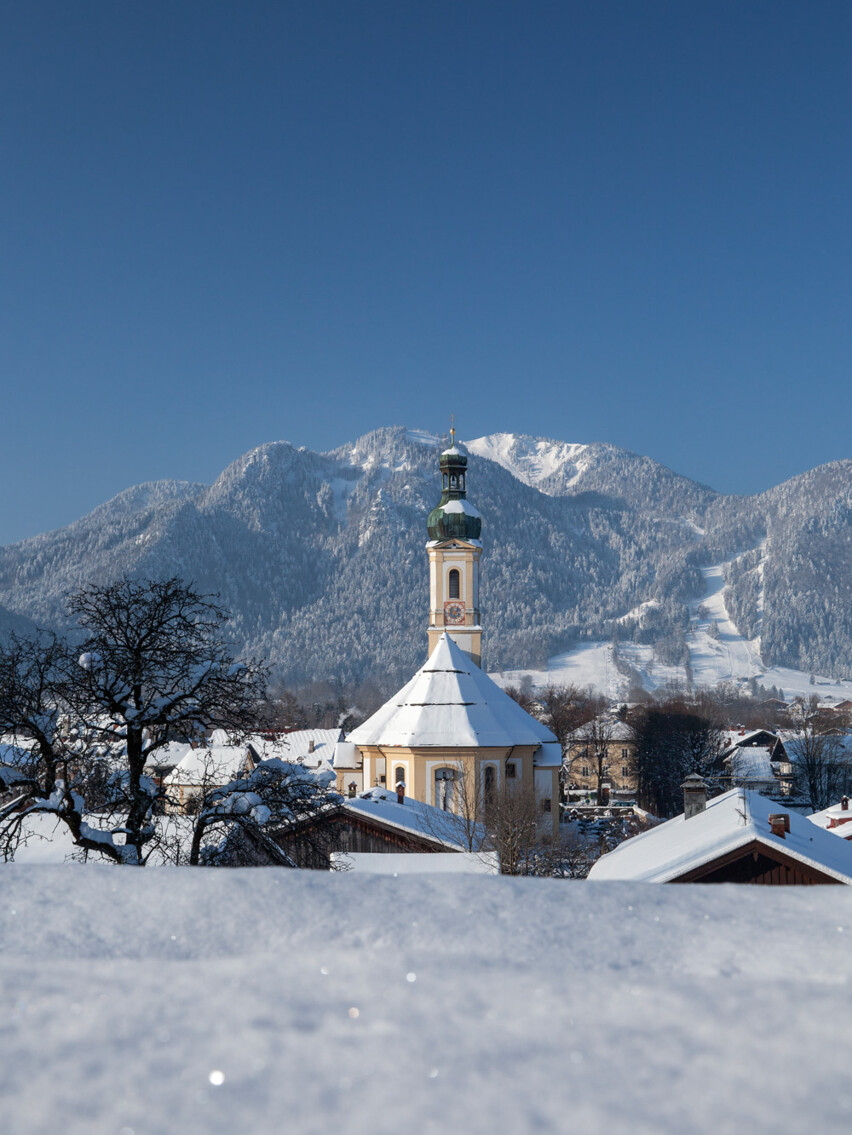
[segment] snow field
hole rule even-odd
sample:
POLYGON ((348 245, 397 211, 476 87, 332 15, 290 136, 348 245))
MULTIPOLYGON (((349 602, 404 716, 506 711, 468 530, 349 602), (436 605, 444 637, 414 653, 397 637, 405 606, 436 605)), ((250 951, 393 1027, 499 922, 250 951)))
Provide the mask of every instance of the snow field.
MULTIPOLYGON (((687 639, 694 686, 711 689, 723 681, 743 682, 753 677, 766 687, 777 686, 788 700, 796 696, 832 697, 838 701, 852 698, 852 680, 836 681, 816 674, 814 686, 810 684, 810 674, 785 667, 764 667, 760 655, 760 638, 746 639, 730 618, 724 600, 724 563, 702 569, 706 584, 705 596, 690 604, 691 626, 687 639), (710 625, 715 622, 719 637, 710 636, 710 625)), ((517 686, 528 675, 536 688, 552 685, 575 685, 582 689, 589 687, 613 700, 625 700, 628 696, 632 680, 618 671, 610 642, 590 642, 548 659, 547 670, 517 670, 491 676, 502 686, 517 686)), ((637 673, 645 691, 656 692, 671 684, 684 684, 688 679, 683 667, 665 665, 657 660, 652 646, 625 642, 619 644, 619 657, 637 673)), ((644 608, 653 604, 650 600, 619 618, 618 623, 639 615, 644 608)))
POLYGON ((60 1131, 69 1135, 234 1135, 241 1132, 514 1135, 536 1132, 723 1133, 796 1131, 847 1132, 852 1093, 849 1076, 852 891, 841 887, 779 889, 590 883, 479 877, 333 875, 277 869, 213 870, 10 865, 0 874, 0 999, 2 1128, 16 1135, 60 1131))

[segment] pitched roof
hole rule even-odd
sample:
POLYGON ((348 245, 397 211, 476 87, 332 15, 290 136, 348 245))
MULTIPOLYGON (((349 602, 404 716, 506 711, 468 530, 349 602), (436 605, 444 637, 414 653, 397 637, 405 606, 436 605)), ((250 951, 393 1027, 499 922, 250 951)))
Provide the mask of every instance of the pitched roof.
POLYGON ((785 838, 771 834, 768 815, 779 812, 779 805, 748 789, 736 788, 708 802, 705 811, 685 820, 682 815, 623 843, 597 861, 588 875, 591 880, 630 880, 665 883, 756 842, 816 869, 844 883, 852 884, 852 845, 817 827, 808 818, 789 812, 790 831, 785 838))
POLYGON ((258 734, 251 736, 246 739, 260 759, 277 757, 287 762, 301 762, 311 767, 317 767, 326 762, 331 763, 336 743, 344 737, 341 728, 332 729, 312 729, 296 730, 280 734, 271 739, 258 734))
MULTIPOLYGON (((404 804, 399 804, 396 793, 378 786, 354 798, 345 798, 341 806, 347 812, 376 820, 384 824, 425 838, 455 850, 468 850, 465 823, 460 817, 451 812, 446 812, 434 806, 406 797, 404 804)), ((476 824, 475 841, 481 844, 485 839, 485 829, 476 824)))
POLYGON ((635 741, 635 735, 633 729, 625 722, 616 717, 608 715, 600 715, 570 733, 566 741, 571 744, 584 744, 590 741, 598 741, 602 743, 614 742, 635 741))
POLYGON ((743 784, 773 783, 776 779, 771 760, 771 753, 769 748, 761 746, 736 747, 730 758, 732 775, 743 784))
POLYGON ((238 746, 215 745, 205 748, 189 748, 186 754, 170 773, 165 777, 164 784, 171 787, 180 785, 195 786, 213 786, 224 785, 241 774, 246 764, 248 749, 246 745, 238 746))
POLYGON ((557 744, 554 733, 524 710, 491 680, 445 632, 426 663, 402 689, 363 724, 350 733, 347 740, 358 745, 470 748, 557 744))

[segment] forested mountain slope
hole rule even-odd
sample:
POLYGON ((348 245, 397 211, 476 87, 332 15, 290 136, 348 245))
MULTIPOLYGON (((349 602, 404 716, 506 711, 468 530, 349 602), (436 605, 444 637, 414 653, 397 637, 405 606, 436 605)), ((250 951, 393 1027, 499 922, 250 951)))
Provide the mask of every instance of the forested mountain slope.
MULTIPOLYGON (((619 635, 658 644, 661 651, 677 653, 690 626, 686 604, 703 594, 702 566, 728 561, 728 608, 744 633, 761 635, 762 649, 773 662, 831 673, 852 672, 852 523, 852 461, 822 466, 754 498, 724 497, 647 459, 609 445, 576 445, 515 435, 493 435, 470 443, 469 496, 483 514, 482 606, 485 627, 484 664, 491 669, 542 666, 547 657, 581 640, 619 635)), ((142 576, 178 575, 218 594, 233 614, 234 642, 242 650, 268 657, 286 681, 380 679, 387 687, 408 677, 423 659, 427 613, 426 515, 441 493, 436 459, 443 441, 402 427, 378 430, 325 455, 280 442, 260 446, 228 466, 212 486, 164 481, 128 490, 70 526, 0 549, 0 605, 43 626, 64 626, 64 595, 90 580, 103 581, 124 573, 142 576)))

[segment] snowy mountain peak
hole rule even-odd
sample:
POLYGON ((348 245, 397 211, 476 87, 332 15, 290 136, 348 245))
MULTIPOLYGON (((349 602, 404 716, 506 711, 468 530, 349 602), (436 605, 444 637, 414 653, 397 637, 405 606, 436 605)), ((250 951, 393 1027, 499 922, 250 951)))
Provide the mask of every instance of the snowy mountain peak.
POLYGON ((536 438, 508 433, 496 433, 465 442, 466 448, 472 453, 496 462, 523 482, 550 495, 561 495, 580 478, 588 463, 587 457, 588 445, 576 443, 567 443, 545 438, 536 438))

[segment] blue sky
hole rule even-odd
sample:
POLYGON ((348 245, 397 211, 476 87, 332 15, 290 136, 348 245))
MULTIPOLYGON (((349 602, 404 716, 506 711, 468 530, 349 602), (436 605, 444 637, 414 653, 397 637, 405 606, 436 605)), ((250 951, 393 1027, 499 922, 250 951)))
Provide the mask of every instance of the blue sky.
POLYGON ((850 456, 851 391, 852 5, 846 2, 510 2, 326 0, 228 3, 0 0, 0 216, 0 343, 5 451, 0 540, 6 542, 69 522, 130 484, 162 478, 209 480, 251 446, 280 438, 326 450, 377 426, 402 423, 440 432, 454 411, 462 438, 503 430, 630 447, 723 491, 755 492, 824 461, 850 456))

